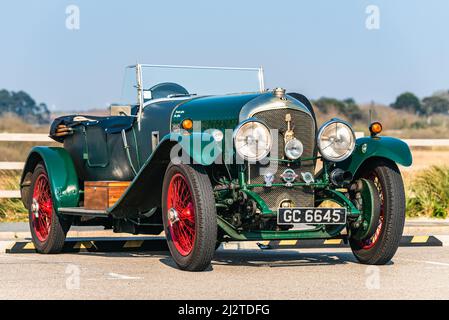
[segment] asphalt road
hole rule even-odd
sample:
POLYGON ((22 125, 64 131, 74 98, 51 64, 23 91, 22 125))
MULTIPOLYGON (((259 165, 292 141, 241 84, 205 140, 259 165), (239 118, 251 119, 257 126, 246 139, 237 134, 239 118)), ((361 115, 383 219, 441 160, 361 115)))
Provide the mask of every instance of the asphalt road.
POLYGON ((86 253, 45 256, 34 254, 0 254, 0 299, 413 299, 449 299, 449 247, 417 247, 413 248, 400 248, 394 260, 390 265, 378 267, 359 265, 348 249, 273 250, 269 251, 251 250, 219 250, 211 270, 201 273, 188 273, 177 270, 167 253, 86 253))

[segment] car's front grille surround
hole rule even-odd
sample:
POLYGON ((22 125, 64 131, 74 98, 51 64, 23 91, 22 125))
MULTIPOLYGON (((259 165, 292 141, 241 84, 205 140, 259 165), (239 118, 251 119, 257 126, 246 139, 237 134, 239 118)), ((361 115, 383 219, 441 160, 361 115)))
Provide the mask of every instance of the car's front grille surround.
MULTIPOLYGON (((274 109, 256 113, 253 117, 264 122, 269 128, 278 130, 278 158, 283 158, 285 145, 283 133, 287 130, 286 114, 290 114, 292 118, 292 127, 294 131, 294 136, 304 144, 304 152, 301 158, 311 158, 315 155, 316 141, 316 126, 314 120, 310 114, 305 111, 293 109, 274 109)), ((260 187, 254 188, 254 191, 259 194, 262 198, 272 210, 276 210, 282 201, 287 200, 291 200, 296 207, 314 207, 314 194, 311 187, 284 187, 270 187, 272 188, 260 187)), ((300 164, 288 164, 284 162, 278 162, 277 170, 275 174, 273 183, 279 183, 286 184, 280 176, 284 171, 289 168, 294 170, 299 176, 296 181, 301 181, 301 173, 308 172, 314 174, 314 161, 304 161, 300 164)), ((263 175, 261 175, 262 169, 268 167, 257 164, 253 164, 249 166, 249 174, 248 183, 255 184, 264 184, 265 180, 263 175)))

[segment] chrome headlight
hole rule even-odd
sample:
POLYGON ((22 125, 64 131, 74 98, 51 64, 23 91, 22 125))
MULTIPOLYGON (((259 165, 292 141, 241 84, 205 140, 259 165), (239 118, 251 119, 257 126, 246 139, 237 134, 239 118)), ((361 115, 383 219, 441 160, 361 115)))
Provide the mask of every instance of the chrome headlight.
POLYGON ((355 134, 351 127, 346 123, 340 120, 336 119, 324 124, 319 131, 318 136, 318 147, 321 154, 326 160, 334 162, 339 162, 348 158, 353 152, 355 148, 355 134))
POLYGON ((300 158, 302 156, 304 149, 302 142, 295 138, 288 141, 285 146, 285 155, 291 160, 296 160, 300 158))
POLYGON ((272 146, 272 137, 270 131, 267 126, 257 121, 249 121, 241 124, 236 130, 234 134, 234 142, 237 153, 244 159, 250 161, 259 161, 265 158, 270 153, 272 146))

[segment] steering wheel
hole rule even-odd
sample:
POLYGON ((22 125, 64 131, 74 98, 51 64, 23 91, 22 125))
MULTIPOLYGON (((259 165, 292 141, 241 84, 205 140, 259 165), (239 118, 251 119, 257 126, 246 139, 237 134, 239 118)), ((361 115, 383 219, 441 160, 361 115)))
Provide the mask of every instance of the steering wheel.
POLYGON ((182 86, 178 84, 169 82, 165 82, 167 83, 161 83, 154 86, 147 91, 151 91, 151 95, 152 99, 171 98, 169 97, 180 96, 186 96, 190 95, 188 91, 182 86))

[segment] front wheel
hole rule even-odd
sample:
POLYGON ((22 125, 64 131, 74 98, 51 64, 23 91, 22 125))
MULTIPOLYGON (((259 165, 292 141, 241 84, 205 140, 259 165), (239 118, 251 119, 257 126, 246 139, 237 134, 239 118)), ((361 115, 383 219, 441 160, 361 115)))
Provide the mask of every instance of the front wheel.
POLYGON ((210 266, 215 251, 215 247, 217 240, 217 217, 212 186, 208 176, 203 167, 199 166, 179 165, 170 165, 166 172, 163 185, 162 210, 164 227, 169 249, 174 260, 180 269, 188 271, 202 271, 206 269, 210 266))
POLYGON ((71 223, 63 218, 58 216, 54 208, 49 178, 45 166, 41 163, 36 166, 33 173, 31 187, 32 192, 29 199, 30 203, 29 208, 29 221, 33 243, 38 253, 48 254, 59 253, 62 251, 67 233, 70 228, 71 223))
POLYGON ((389 161, 378 160, 363 168, 360 177, 370 180, 375 186, 378 192, 380 204, 380 215, 376 231, 370 238, 360 240, 350 239, 351 248, 358 261, 365 264, 380 265, 388 263, 393 257, 398 249, 404 228, 405 218, 405 195, 402 177, 396 164, 389 161))

